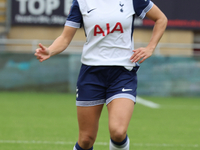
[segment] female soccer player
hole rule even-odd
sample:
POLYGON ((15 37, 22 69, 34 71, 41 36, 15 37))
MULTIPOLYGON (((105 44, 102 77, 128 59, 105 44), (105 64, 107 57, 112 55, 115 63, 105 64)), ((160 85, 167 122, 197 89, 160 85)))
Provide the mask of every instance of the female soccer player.
POLYGON ((141 59, 140 64, 149 57, 150 57, 164 32, 167 24, 167 19, 158 7, 149 0, 74 0, 62 34, 47 48, 40 44, 35 54, 36 58, 41 62, 61 52, 67 48, 71 41, 77 29, 83 25, 87 39, 84 45, 81 59, 82 65, 77 83, 77 97, 76 101, 79 129, 79 135, 78 142, 74 145, 74 150, 93 150, 93 145, 97 135, 99 119, 104 103, 106 103, 109 116, 110 146, 110 150, 129 150, 129 139, 127 135, 127 131, 136 100, 137 77, 136 73, 139 66, 137 62, 141 59), (133 41, 134 19, 136 15, 143 19, 146 16, 155 22, 155 23, 151 38, 147 47, 134 49, 133 41))

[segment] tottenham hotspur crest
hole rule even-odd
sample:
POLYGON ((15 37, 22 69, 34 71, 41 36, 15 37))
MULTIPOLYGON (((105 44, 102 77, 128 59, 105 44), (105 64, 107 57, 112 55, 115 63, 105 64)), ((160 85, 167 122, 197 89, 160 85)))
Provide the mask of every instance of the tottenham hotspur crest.
POLYGON ((123 12, 124 11, 123 8, 124 4, 120 3, 122 2, 120 0, 119 4, 121 8, 120 11, 123 12))

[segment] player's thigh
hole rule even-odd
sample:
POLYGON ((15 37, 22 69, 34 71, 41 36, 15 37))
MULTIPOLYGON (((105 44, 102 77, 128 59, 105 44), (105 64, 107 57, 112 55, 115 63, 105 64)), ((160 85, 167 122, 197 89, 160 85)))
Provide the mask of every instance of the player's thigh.
POLYGON ((126 134, 126 132, 128 128, 129 123, 131 119, 134 108, 134 101, 127 98, 117 98, 110 102, 107 106, 109 117, 109 128, 111 136, 111 137, 114 136, 113 133, 121 135, 126 134))
POLYGON ((98 130, 99 120, 103 106, 104 105, 96 105, 98 106, 93 106, 85 107, 77 106, 77 112, 79 128, 79 134, 80 138, 86 136, 93 138, 96 138, 97 132, 98 130))

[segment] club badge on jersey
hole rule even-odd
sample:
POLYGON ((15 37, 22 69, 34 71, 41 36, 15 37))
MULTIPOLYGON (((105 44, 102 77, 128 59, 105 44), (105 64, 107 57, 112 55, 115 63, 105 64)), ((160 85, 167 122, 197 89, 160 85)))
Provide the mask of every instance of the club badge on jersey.
POLYGON ((123 9, 124 4, 121 3, 121 0, 119 4, 121 8, 120 10, 121 12, 125 11, 123 9))

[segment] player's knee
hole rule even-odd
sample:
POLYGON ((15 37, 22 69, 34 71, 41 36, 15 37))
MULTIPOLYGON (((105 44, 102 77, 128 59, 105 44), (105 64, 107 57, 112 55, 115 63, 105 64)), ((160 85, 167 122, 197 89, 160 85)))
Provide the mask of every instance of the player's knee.
POLYGON ((125 136, 126 138, 127 130, 126 129, 122 127, 117 127, 119 128, 114 128, 110 129, 110 135, 113 141, 114 140, 116 142, 120 142, 124 140, 125 136))
POLYGON ((80 137, 79 140, 81 146, 82 144, 82 148, 87 149, 91 147, 94 143, 95 141, 95 137, 87 135, 80 137))

